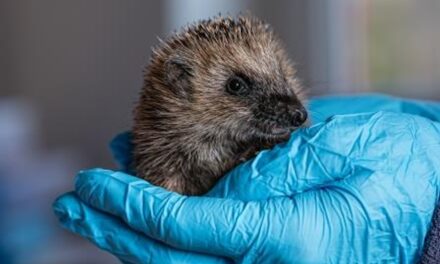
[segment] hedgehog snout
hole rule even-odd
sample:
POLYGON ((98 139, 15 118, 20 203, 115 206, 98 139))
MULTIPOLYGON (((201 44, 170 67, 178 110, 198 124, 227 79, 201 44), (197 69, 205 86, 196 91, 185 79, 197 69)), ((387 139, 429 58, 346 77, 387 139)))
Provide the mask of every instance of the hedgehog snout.
POLYGON ((258 108, 256 115, 261 121, 272 123, 274 125, 280 126, 286 128, 295 128, 299 127, 305 123, 308 117, 307 111, 300 101, 295 98, 284 96, 273 96, 267 97, 259 101, 258 108))

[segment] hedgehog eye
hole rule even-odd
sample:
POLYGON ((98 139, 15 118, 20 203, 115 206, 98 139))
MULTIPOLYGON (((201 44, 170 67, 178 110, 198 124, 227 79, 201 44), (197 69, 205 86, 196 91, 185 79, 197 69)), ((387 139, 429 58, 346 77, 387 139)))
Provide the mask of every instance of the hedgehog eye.
POLYGON ((248 84, 241 78, 237 76, 234 76, 227 81, 226 86, 226 90, 229 94, 233 95, 242 96, 249 94, 249 89, 250 91, 248 84))

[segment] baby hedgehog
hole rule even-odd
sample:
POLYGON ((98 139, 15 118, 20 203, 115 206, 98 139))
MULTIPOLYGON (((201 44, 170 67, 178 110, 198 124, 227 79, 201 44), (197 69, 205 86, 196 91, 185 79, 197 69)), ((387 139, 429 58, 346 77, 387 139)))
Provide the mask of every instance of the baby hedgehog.
POLYGON ((134 112, 133 140, 134 146, 134 168, 138 176, 154 184, 179 193, 189 195, 200 195, 205 193, 228 171, 241 162, 250 158, 261 150, 287 140, 293 130, 303 125, 307 119, 307 112, 303 105, 300 82, 295 78, 295 72, 284 51, 269 25, 253 17, 240 16, 236 18, 217 17, 191 25, 174 35, 154 49, 151 60, 145 71, 144 82, 139 101, 134 112))

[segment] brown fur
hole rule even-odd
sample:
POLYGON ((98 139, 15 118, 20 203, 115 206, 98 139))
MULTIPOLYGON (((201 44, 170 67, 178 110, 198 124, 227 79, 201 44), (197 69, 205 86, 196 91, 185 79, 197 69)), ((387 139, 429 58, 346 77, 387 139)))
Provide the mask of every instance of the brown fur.
POLYGON ((299 126, 293 126, 290 120, 297 109, 301 109, 303 100, 299 83, 295 76, 295 72, 279 42, 268 25, 255 18, 243 16, 234 19, 219 17, 189 26, 173 36, 154 49, 150 63, 146 68, 144 85, 136 108, 133 131, 134 139, 134 165, 138 176, 146 179, 152 183, 177 192, 190 195, 199 195, 207 192, 222 175, 242 161, 254 155, 257 151, 287 139, 289 134, 275 132, 289 132, 299 126), (248 94, 244 96, 227 93, 225 86, 236 76, 245 81, 248 94))

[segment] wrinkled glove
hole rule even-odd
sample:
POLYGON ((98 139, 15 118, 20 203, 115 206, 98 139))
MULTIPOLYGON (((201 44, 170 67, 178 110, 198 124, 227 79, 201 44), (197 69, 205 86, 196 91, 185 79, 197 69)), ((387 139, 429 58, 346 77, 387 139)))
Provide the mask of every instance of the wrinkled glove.
MULTIPOLYGON (((294 133, 289 141, 269 151, 263 151, 255 158, 239 166, 226 175, 206 197, 188 197, 172 193, 124 173, 98 169, 82 172, 77 176, 75 193, 64 195, 55 202, 54 209, 64 227, 87 238, 100 247, 111 252, 126 263, 219 263, 231 261, 246 263, 356 263, 385 262, 412 263, 419 256, 438 196, 440 171, 440 124, 434 121, 440 114, 430 119, 410 115, 383 112, 337 116, 315 126, 294 133)), ((116 147, 129 149, 128 145, 113 143, 116 147)), ((122 159, 126 165, 129 159, 122 159)))

